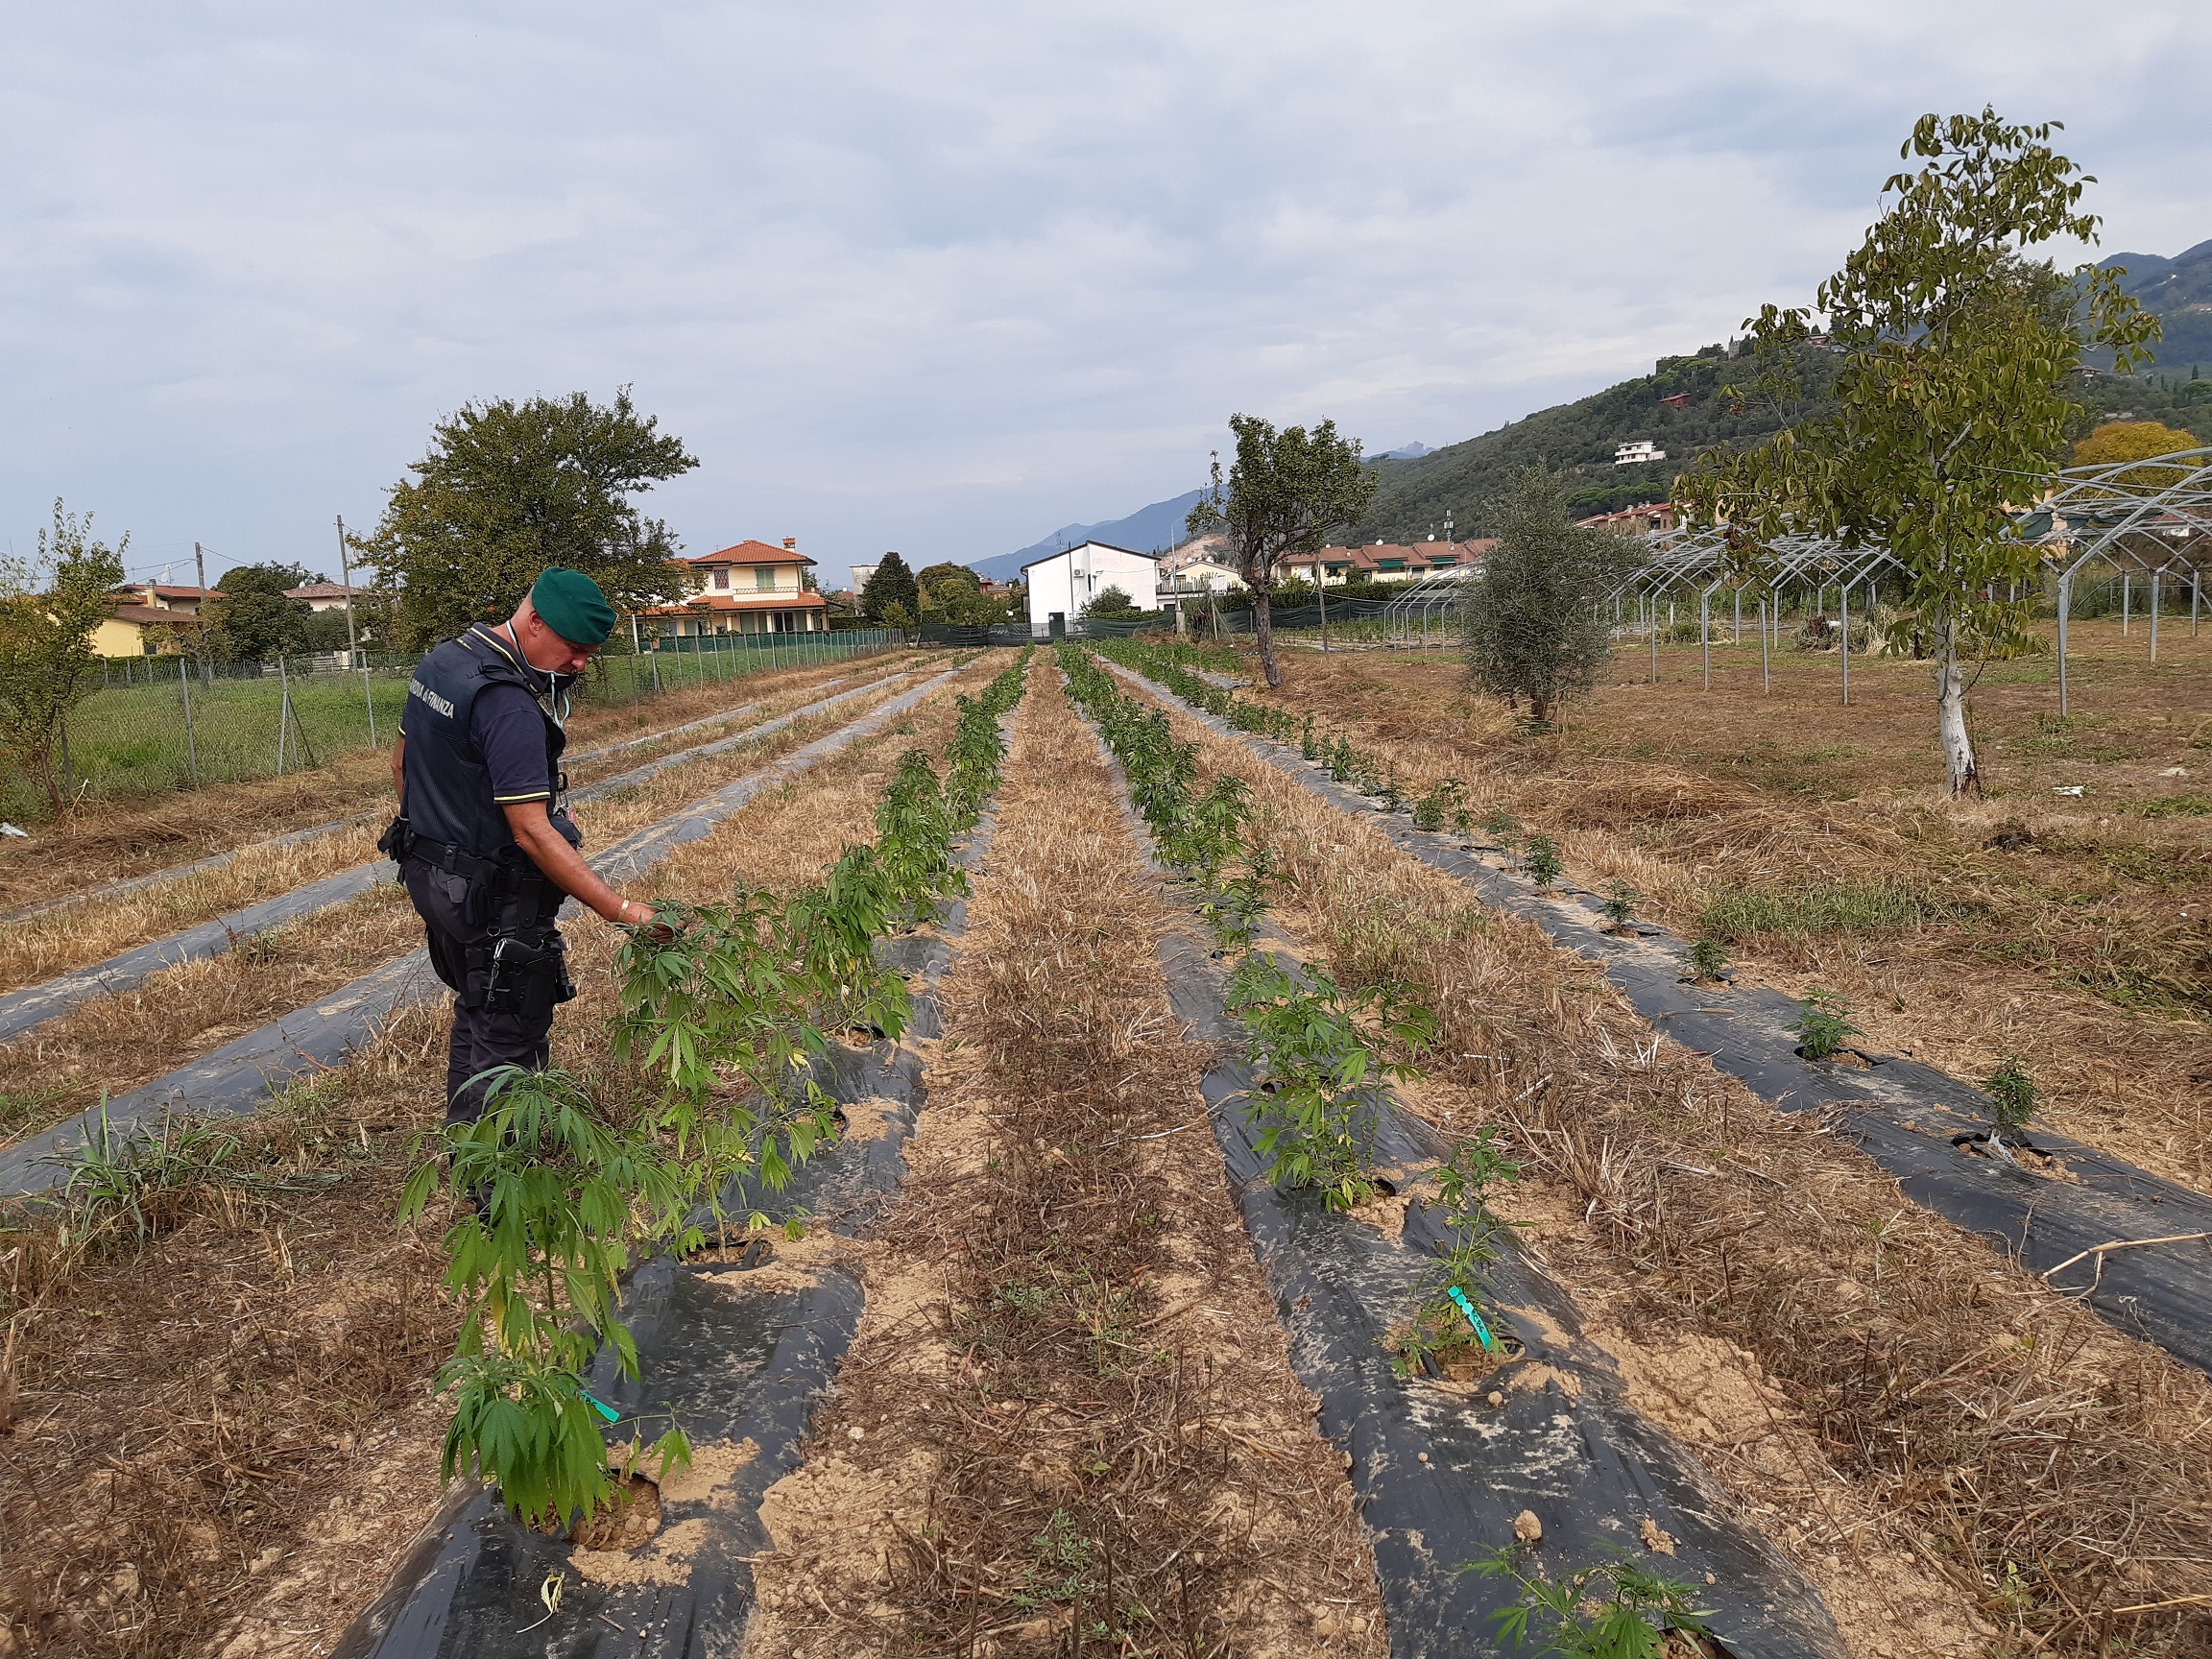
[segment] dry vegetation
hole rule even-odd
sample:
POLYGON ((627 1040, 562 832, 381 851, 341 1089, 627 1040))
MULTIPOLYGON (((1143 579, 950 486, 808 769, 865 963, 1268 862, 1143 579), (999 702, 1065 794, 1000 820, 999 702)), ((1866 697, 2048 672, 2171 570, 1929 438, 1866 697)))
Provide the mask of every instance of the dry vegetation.
POLYGON ((1479 809, 1501 805, 1557 839, 1572 878, 1597 889, 1619 878, 1643 896, 1639 911, 1693 936, 1711 933, 1746 968, 1796 994, 1815 985, 1839 993, 1873 1042, 1977 1080, 2016 1056, 2040 1087, 2054 1126, 2200 1190, 2212 1189, 2212 631, 2195 641, 2169 618, 2155 669, 2146 662, 2143 625, 2123 641, 2116 621, 2077 624, 2071 677, 2075 719, 2059 725, 2047 659, 1991 665, 1974 705, 1988 795, 1956 809, 1938 803, 1931 695, 1922 665, 1883 660, 1854 664, 1852 708, 1839 709, 1836 655, 1777 652, 1772 695, 1761 695, 1756 647, 1716 647, 1713 692, 1700 690, 1696 648, 1662 647, 1658 686, 1639 684, 1647 659, 1623 650, 1608 685, 1571 710, 1564 736, 1518 735, 1500 706, 1469 697, 1448 654, 1296 653, 1283 699, 1392 758, 1410 791, 1454 775, 1479 809))
MULTIPOLYGON (((328 768, 300 777, 167 795, 135 810, 87 809, 42 830, 36 842, 0 854, 0 901, 29 902, 245 845, 237 859, 108 899, 88 892, 84 902, 0 926, 0 992, 34 983, 372 859, 390 804, 389 752, 342 756, 328 768), (330 833, 287 846, 255 845, 272 834, 354 815, 366 815, 330 833)), ((613 709, 581 709, 570 725, 575 749, 639 736, 740 706, 755 707, 746 723, 765 720, 813 700, 829 678, 857 685, 903 664, 873 659, 759 676, 613 709)), ((571 767, 572 782, 580 785, 641 765, 663 748, 648 745, 571 767)), ((676 737, 669 748, 704 743, 721 733, 710 726, 676 737)))
POLYGON ((1430 998, 1443 1023, 1431 1079, 1411 1103, 1447 1129, 1502 1124, 1532 1162, 1520 1209, 1544 1257, 1610 1336, 1639 1404, 1673 1428, 1819 1587, 1862 1653, 2202 1652, 2212 1637, 2212 1384, 2155 1350, 2127 1340, 1972 1238, 1915 1209, 1885 1175, 1807 1117, 1776 1114, 1699 1057, 1661 1042, 1590 967, 1549 945, 1532 924, 1482 910, 1460 884, 1412 859, 1245 750, 1178 714, 1179 735, 1197 739, 1211 763, 1252 780, 1283 879, 1281 916, 1353 984, 1403 978, 1430 998))
MULTIPOLYGON (((103 1090, 111 1096, 147 1083, 291 1010, 305 1006, 376 966, 421 945, 421 926, 397 883, 382 883, 352 901, 254 937, 221 956, 162 971, 131 991, 89 1000, 0 1047, 0 1063, 12 1081, 0 1088, 0 1139, 35 1133, 98 1103, 103 1090)), ((763 738, 661 773, 635 789, 584 805, 576 815, 587 830, 587 852, 599 850, 818 736, 862 716, 869 708, 896 694, 903 685, 808 717, 763 738)))
MULTIPOLYGON (((347 1066, 233 1127, 243 1143, 228 1171, 154 1196, 146 1237, 124 1227, 72 1248, 51 1214, 0 1216, 0 1310, 7 1336, 0 1381, 0 1651, 107 1659, 222 1653, 228 1659, 307 1659, 325 1652, 383 1582, 437 1503, 436 1455, 443 1421, 430 1377, 450 1349, 452 1318, 438 1288, 440 1221, 400 1232, 391 1220, 412 1134, 441 1116, 445 1011, 427 1007, 400 1017, 347 1066)), ((951 696, 944 690, 889 728, 753 803, 652 873, 657 889, 699 901, 725 892, 733 876, 781 887, 814 879, 846 841, 871 835, 874 803, 904 747, 941 748, 952 729, 951 696)), ((588 917, 567 928, 583 996, 563 1012, 555 1032, 555 1065, 603 1067, 615 930, 588 917)), ((977 691, 993 670, 985 661, 953 685, 977 691)))
POLYGON ((947 1034, 929 1057, 929 1090, 898 1210, 865 1253, 869 1310, 800 1471, 773 1489, 764 1512, 776 1549, 756 1565, 764 1610, 748 1639, 754 1654, 1380 1654, 1382 1619, 1340 1455, 1318 1438, 1225 1182, 1195 1085, 1205 1055, 1174 1028, 1153 950, 1164 912, 1147 888, 1107 771, 1046 662, 1033 673, 959 960, 944 984, 947 1034))

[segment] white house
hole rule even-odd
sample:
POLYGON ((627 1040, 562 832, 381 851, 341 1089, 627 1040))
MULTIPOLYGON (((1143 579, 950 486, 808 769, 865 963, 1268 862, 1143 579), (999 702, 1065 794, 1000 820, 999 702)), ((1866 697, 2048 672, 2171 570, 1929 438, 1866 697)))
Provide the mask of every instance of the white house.
POLYGON ((1140 611, 1158 610, 1158 554, 1142 553, 1095 541, 1088 541, 1023 565, 1022 574, 1027 586, 1027 616, 1033 626, 1046 625, 1055 614, 1072 624, 1095 595, 1110 588, 1119 588, 1140 611))
POLYGON ((1614 465, 1618 467, 1642 464, 1665 459, 1667 454, 1650 440, 1621 444, 1616 450, 1614 465))

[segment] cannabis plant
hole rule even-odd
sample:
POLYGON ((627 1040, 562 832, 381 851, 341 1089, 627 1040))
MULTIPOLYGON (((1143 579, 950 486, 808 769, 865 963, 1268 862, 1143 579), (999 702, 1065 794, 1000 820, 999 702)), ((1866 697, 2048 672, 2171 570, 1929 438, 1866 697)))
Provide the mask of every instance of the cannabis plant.
POLYGON ((2038 1090, 2016 1059, 2008 1056, 2001 1066, 1983 1081, 1982 1088, 1990 1099, 1993 1129, 1990 1137, 1992 1144, 2001 1147, 2008 1141, 2016 1142, 2033 1115, 2037 1102, 2038 1090))
POLYGON ((1547 887, 1558 878, 1564 868, 1554 842, 1547 835, 1535 833, 1528 836, 1524 846, 1524 870, 1539 888, 1547 887))
POLYGON ((1511 1579, 1520 1589, 1520 1601, 1491 1615, 1501 1638, 1509 1638, 1516 1652, 1532 1638, 1543 1644, 1533 1651, 1562 1659, 1668 1659, 1667 1630, 1707 1636, 1710 1611, 1694 1609, 1690 1586, 1650 1573, 1624 1554, 1558 1577, 1529 1576, 1519 1571, 1513 1547, 1503 1547, 1465 1565, 1470 1572, 1511 1579))
POLYGON ((1612 931, 1624 930, 1633 920, 1635 902, 1641 897, 1623 881, 1617 878, 1609 882, 1600 906, 1612 931))
POLYGON ((1861 1029, 1849 1022, 1846 1010, 1840 998, 1833 993, 1815 989, 1808 992, 1800 1003, 1800 1016, 1791 1028, 1800 1037, 1801 1052, 1805 1058, 1815 1060, 1828 1059, 1842 1048, 1846 1037, 1859 1034, 1861 1029))

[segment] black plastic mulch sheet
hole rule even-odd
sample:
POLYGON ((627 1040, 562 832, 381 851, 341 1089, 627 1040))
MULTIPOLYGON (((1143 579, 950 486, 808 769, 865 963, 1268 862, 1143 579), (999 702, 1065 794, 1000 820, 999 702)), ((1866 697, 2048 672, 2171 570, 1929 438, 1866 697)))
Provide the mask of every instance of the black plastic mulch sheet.
MULTIPOLYGON (((1245 1034, 1224 1009, 1226 968, 1190 935, 1167 931, 1160 953, 1174 1014, 1221 1054, 1201 1084, 1230 1182, 1291 1346, 1292 1370, 1320 1399, 1319 1430, 1350 1455, 1349 1475, 1373 1539, 1392 1653, 1399 1659, 1443 1659, 1503 1652, 1490 1616, 1518 1599, 1508 1581, 1463 1573, 1462 1563, 1516 1540, 1515 1522, 1525 1510, 1537 1515, 1543 1536, 1522 1553, 1522 1571, 1553 1576, 1622 1557, 1688 1584, 1728 1653, 1740 1659, 1842 1659, 1846 1649, 1819 1595, 1758 1531, 1732 1517, 1732 1504, 1690 1454, 1628 1404, 1614 1360, 1582 1334, 1573 1299, 1509 1241, 1488 1274, 1489 1304, 1510 1357, 1470 1382, 1403 1375, 1385 1343, 1391 1329, 1411 1313, 1449 1234, 1438 1213, 1415 1199, 1395 1240, 1360 1218, 1331 1212, 1315 1193, 1280 1190, 1268 1179, 1246 1109, 1262 1085, 1241 1058, 1245 1034), (1652 1548, 1654 1527, 1672 1554, 1652 1548)), ((1446 1154, 1439 1137, 1378 1091, 1369 1101, 1378 1166, 1406 1173, 1446 1154)), ((1124 800, 1124 814, 1143 846, 1150 836, 1124 800)))
MULTIPOLYGON (((674 1421, 699 1449, 723 1444, 753 1448, 726 1481, 698 1502, 664 1501, 661 1533, 637 1557, 670 1583, 594 1584, 580 1577, 568 1544, 525 1529, 484 1489, 457 1495, 334 1651, 337 1659, 723 1659, 740 1652, 754 1602, 750 1558, 770 1546, 758 1513, 766 1490, 800 1465, 800 1441, 857 1327, 865 1299, 855 1279, 832 1269, 805 1288, 754 1291, 735 1263, 656 1259, 638 1267, 626 1287, 622 1307, 638 1350, 638 1380, 621 1382, 612 1353, 603 1353, 587 1386, 623 1418, 607 1431, 616 1441, 640 1431, 648 1444, 674 1421), (558 1608, 549 1616, 541 1593, 550 1575, 564 1575, 558 1608)), ((893 1199, 903 1169, 903 1145, 926 1098, 921 1061, 913 1049, 878 1041, 863 1051, 836 1047, 816 1079, 836 1098, 883 1110, 881 1133, 852 1136, 809 1161, 773 1201, 740 1194, 733 1209, 811 1216, 811 1223, 849 1237, 870 1224, 893 1199)), ((913 1004, 912 1036, 933 1038, 943 1028, 934 992, 965 920, 965 902, 953 902, 935 932, 884 941, 878 956, 908 976, 913 1004)), ((986 852, 992 822, 986 817, 959 859, 971 868, 986 852)))
POLYGON ((1147 679, 1108 664, 1159 698, 1247 746, 1336 807, 1370 816, 1395 846, 1475 888, 1487 904, 1535 921, 1554 941, 1598 963, 1643 1017, 1781 1110, 1824 1112, 1833 1130, 1891 1174, 1911 1200, 1991 1241, 2057 1288, 2080 1294, 2112 1326, 2212 1373, 2212 1238, 2185 1237, 2212 1233, 2212 1199, 2064 1136, 2038 1129, 2012 1164, 1984 1150, 1989 1102, 1979 1090, 1913 1058, 1851 1051, 1833 1061, 1805 1061, 1791 1028, 1800 1005, 1774 989, 1689 982, 1679 936, 1640 924, 1628 937, 1603 931, 1595 896, 1573 888, 1542 895, 1495 850, 1418 829, 1304 760, 1296 749, 1237 731, 1147 679), (2093 1253, 2100 1245, 2177 1238, 2183 1241, 2093 1253))

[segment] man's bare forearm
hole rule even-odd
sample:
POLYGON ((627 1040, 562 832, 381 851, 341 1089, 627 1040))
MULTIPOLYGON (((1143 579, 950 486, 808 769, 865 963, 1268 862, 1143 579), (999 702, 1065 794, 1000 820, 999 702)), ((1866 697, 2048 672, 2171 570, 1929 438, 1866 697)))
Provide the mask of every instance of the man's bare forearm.
POLYGON ((544 802, 504 806, 512 832, 527 856, 548 879, 581 903, 609 921, 629 924, 650 923, 653 912, 648 904, 625 900, 601 878, 552 825, 544 802))

